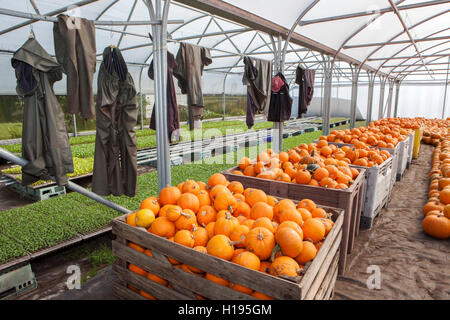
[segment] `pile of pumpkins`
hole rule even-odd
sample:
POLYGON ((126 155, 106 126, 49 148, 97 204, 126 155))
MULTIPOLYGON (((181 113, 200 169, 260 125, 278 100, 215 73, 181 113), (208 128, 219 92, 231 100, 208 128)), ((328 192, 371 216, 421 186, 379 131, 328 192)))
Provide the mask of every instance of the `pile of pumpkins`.
POLYGON ((450 135, 446 132, 444 137, 441 137, 433 153, 433 163, 432 168, 429 174, 430 178, 430 190, 428 196, 428 201, 423 208, 424 218, 422 222, 422 227, 425 233, 435 238, 442 239, 448 239, 450 236, 450 135))
POLYGON ((423 131, 422 140, 425 144, 429 144, 437 147, 441 140, 447 135, 447 131, 448 121, 439 119, 428 119, 423 122, 423 131))
POLYGON ((349 167, 350 160, 346 158, 346 153, 333 145, 328 146, 327 141, 321 141, 318 143, 302 144, 285 152, 276 153, 269 149, 258 154, 256 161, 252 161, 249 157, 244 157, 238 162, 239 170, 235 170, 231 172, 232 174, 243 175, 265 179, 324 187, 325 188, 344 189, 348 189, 360 172, 357 169, 349 167))
MULTIPOLYGON (((240 265, 244 267, 277 276, 297 277, 301 275, 305 264, 313 260, 326 237, 334 225, 329 213, 319 207, 311 200, 305 199, 295 203, 288 199, 279 200, 254 187, 245 189, 241 183, 236 181, 230 182, 219 172, 209 178, 208 183, 190 180, 180 183, 177 187, 171 186, 161 190, 158 197, 149 197, 142 202, 139 210, 128 215, 126 219, 128 225, 141 228, 153 234, 193 249, 240 265)), ((185 264, 168 257, 174 268, 179 268, 190 273, 260 299, 273 299, 264 294, 185 264)), ((167 281, 130 263, 129 270, 165 286, 171 286, 167 281)), ((130 247, 151 256, 151 250, 129 242, 130 247)), ((129 285, 130 289, 134 290, 149 299, 155 299, 151 295, 129 285)), ((205 299, 197 294, 197 299, 205 299)))
POLYGON ((345 143, 355 145, 362 141, 366 145, 373 147, 386 148, 394 148, 401 141, 405 140, 407 135, 409 134, 409 130, 393 124, 389 125, 382 125, 376 122, 372 122, 366 127, 352 128, 354 129, 336 130, 332 131, 326 138, 327 142, 345 143))

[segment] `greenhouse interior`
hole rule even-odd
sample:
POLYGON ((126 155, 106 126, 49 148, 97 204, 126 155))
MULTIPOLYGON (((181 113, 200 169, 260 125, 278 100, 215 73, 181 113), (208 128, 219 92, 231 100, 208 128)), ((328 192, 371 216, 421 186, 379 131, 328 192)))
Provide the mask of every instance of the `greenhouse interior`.
MULTIPOLYGON (((304 300, 450 300, 450 95, 448 91, 450 60, 450 1, 436 0, 245 0, 34 0, 0 1, 0 155, 0 300, 206 300, 194 305, 209 305, 207 300, 304 300)), ((188 304, 179 314, 189 315, 188 304)), ((269 310, 253 308, 253 314, 269 310)), ((215 310, 218 317, 231 316, 215 310)))

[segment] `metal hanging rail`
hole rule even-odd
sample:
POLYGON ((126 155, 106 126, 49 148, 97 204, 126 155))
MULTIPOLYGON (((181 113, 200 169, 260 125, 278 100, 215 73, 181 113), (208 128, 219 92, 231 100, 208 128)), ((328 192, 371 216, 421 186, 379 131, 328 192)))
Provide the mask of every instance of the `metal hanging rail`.
MULTIPOLYGON (((17 11, 8 9, 0 8, 0 14, 16 17, 28 19, 32 20, 30 23, 37 21, 57 22, 58 20, 57 18, 52 16, 46 15, 41 15, 17 11)), ((126 26, 131 25, 135 26, 140 25, 157 25, 162 23, 162 20, 154 19, 156 20, 131 21, 100 21, 98 20, 94 21, 94 25, 111 26, 126 26)), ((184 20, 168 20, 167 23, 170 24, 180 24, 184 22, 184 20)))

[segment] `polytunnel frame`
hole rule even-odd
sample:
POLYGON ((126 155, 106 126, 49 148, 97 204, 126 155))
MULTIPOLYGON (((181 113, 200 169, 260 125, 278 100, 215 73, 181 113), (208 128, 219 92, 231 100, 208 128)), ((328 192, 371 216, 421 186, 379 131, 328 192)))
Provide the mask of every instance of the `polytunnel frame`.
MULTIPOLYGON (((359 75, 362 68, 366 69, 369 82, 368 110, 372 108, 373 88, 377 74, 380 78, 380 84, 384 84, 387 79, 390 85, 387 107, 389 117, 392 106, 392 86, 397 83, 396 91, 397 95, 395 102, 394 111, 395 115, 398 104, 398 93, 401 80, 421 67, 407 71, 406 75, 397 80, 402 73, 398 73, 394 79, 391 75, 392 69, 387 75, 380 71, 381 65, 377 70, 365 64, 366 61, 371 61, 370 57, 380 49, 394 40, 396 36, 389 41, 376 48, 362 63, 342 53, 348 41, 383 14, 387 12, 395 12, 400 19, 399 10, 406 10, 412 8, 417 8, 447 2, 443 0, 423 2, 407 6, 397 7, 403 0, 394 3, 390 0, 391 8, 387 8, 377 12, 368 12, 353 13, 345 16, 322 18, 322 21, 332 21, 351 18, 356 16, 377 14, 347 38, 337 51, 295 33, 295 27, 319 22, 317 21, 300 21, 320 0, 314 0, 302 11, 292 28, 286 32, 283 27, 270 22, 269 26, 260 24, 264 19, 249 13, 249 17, 243 17, 243 10, 218 0, 196 0, 192 1, 182 0, 176 0, 177 4, 184 4, 190 9, 197 9, 207 13, 192 20, 196 20, 209 15, 211 18, 199 40, 204 36, 209 25, 217 16, 245 26, 249 25, 252 31, 256 31, 255 36, 261 31, 271 36, 274 57, 277 70, 284 71, 285 61, 288 46, 291 46, 291 38, 294 37, 294 43, 303 47, 308 48, 309 52, 317 52, 322 55, 322 61, 317 60, 317 56, 313 53, 314 58, 323 65, 322 81, 324 93, 322 97, 323 130, 324 134, 329 134, 329 128, 332 79, 336 61, 347 61, 350 65, 352 84, 351 115, 351 127, 355 126, 356 102, 359 75), (278 50, 273 38, 278 35, 278 50), (281 53, 282 38, 286 39, 281 53), (252 18, 257 17, 256 21, 250 21, 250 14, 252 18), (236 20, 236 16, 242 18, 236 20), (230 16, 235 17, 230 20, 230 16)), ((153 43, 145 45, 153 45, 153 50, 159 55, 158 60, 155 53, 155 72, 159 68, 159 75, 155 79, 155 100, 162 102, 155 104, 160 107, 156 109, 157 121, 157 147, 162 144, 165 148, 159 148, 157 153, 162 152, 161 160, 166 158, 168 147, 165 129, 161 135, 160 129, 165 127, 166 112, 164 95, 166 91, 165 82, 167 75, 161 71, 166 63, 167 41, 167 32, 160 33, 167 27, 167 16, 170 0, 165 1, 164 7, 161 12, 161 0, 155 0, 155 8, 153 8, 152 0, 143 0, 147 6, 151 17, 160 19, 152 22, 147 21, 137 22, 130 21, 135 6, 138 0, 135 0, 126 22, 115 21, 114 25, 125 25, 122 31, 114 30, 110 31, 122 33, 118 44, 125 34, 133 34, 126 31, 128 25, 148 24, 152 26, 154 36, 158 34, 153 43), (165 49, 155 45, 159 41, 165 49), (162 85, 157 86, 162 80, 162 85)), ((170 164, 167 171, 167 165, 170 161, 165 162, 159 161, 158 166, 158 177, 160 189, 170 183, 170 164)), ((223 85, 225 89, 226 78, 237 65, 247 50, 242 53, 235 47, 240 54, 224 50, 214 49, 235 56, 241 56, 234 66, 224 68, 230 70, 225 73, 223 85)), ((153 51, 141 66, 139 77, 140 95, 141 129, 143 126, 142 93, 141 86, 142 72, 153 51)), ((411 44, 416 48, 417 54, 402 63, 415 58, 419 55, 423 65, 427 68, 422 56, 403 21, 402 23, 405 29, 401 34, 407 31, 411 44)), ((11 28, 20 27, 33 23, 38 20, 31 17, 30 20, 1 31, 0 35, 11 30, 11 28)), ((99 15, 97 20, 110 8, 120 0, 113 0, 99 15)), ((225 38, 215 45, 216 46, 222 42, 228 40, 234 45, 228 31, 224 31, 225 38)), ((52 11, 50 15, 55 15, 66 11, 69 6, 52 11)), ((78 1, 75 5, 80 6, 87 5, 97 0, 78 1)), ((385 60, 383 64, 392 59, 403 59, 396 54, 389 58, 379 60, 385 60)), ((383 107, 384 99, 380 99, 379 115, 383 115, 383 107)), ((30 0, 37 14, 40 15, 39 11, 33 0, 30 0)), ((384 97, 384 85, 380 89, 380 97, 384 97)), ((280 134, 280 141, 279 148, 282 149, 282 134, 280 134)), ((411 66, 407 65, 401 72, 406 72, 411 66)), ((348 78, 349 74, 338 70, 344 76, 348 78)), ((448 83, 448 63, 447 66, 447 75, 446 88, 448 83)), ((225 95, 223 95, 223 104, 225 107, 225 95)), ((187 25, 189 21, 184 23, 180 27, 187 25)), ((441 55, 441 57, 433 60, 437 60, 447 55, 441 55)), ((281 133, 281 125, 277 131, 281 133)), ((99 24, 106 24, 102 20, 99 24)), ((445 112, 445 98, 444 100, 444 110, 445 112)), ((242 34, 238 32, 233 35, 242 34)), ((430 17, 427 21, 434 18, 430 17)))

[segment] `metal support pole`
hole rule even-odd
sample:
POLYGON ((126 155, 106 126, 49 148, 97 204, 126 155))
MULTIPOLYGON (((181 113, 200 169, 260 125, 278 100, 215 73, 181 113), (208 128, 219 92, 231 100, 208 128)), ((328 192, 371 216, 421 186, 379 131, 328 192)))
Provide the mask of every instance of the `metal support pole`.
POLYGON ((74 132, 74 136, 76 137, 78 136, 77 127, 76 115, 74 114, 73 115, 74 132))
POLYGON ((142 77, 143 67, 141 67, 139 78, 139 88, 140 106, 140 129, 143 130, 144 126, 144 121, 143 104, 142 86, 142 77))
POLYGON ((398 113, 398 109, 399 95, 401 82, 400 81, 396 81, 396 91, 395 98, 394 109, 394 113, 393 117, 396 118, 398 113))
POLYGON ((368 102, 367 106, 366 125, 368 125, 372 120, 372 114, 373 98, 374 88, 375 78, 375 74, 372 72, 367 72, 368 76, 369 83, 368 90, 368 102))
POLYGON ((329 56, 325 57, 324 58, 324 100, 322 112, 322 135, 329 135, 330 129, 330 118, 331 98, 332 84, 333 64, 329 56))
POLYGON ((447 67, 447 71, 445 85, 444 95, 443 108, 442 115, 442 119, 445 119, 446 107, 447 94, 448 86, 449 69, 450 67, 450 58, 449 56, 447 67))
POLYGON ((161 0, 155 0, 155 6, 153 7, 152 0, 143 0, 148 8, 150 16, 150 20, 162 20, 162 24, 152 24, 154 63, 154 81, 156 128, 157 154, 158 186, 160 190, 171 184, 170 158, 169 149, 169 143, 167 125, 167 17, 171 0, 166 0, 163 9, 161 0))
POLYGON ((387 105, 387 116, 385 117, 390 118, 391 116, 392 107, 393 97, 393 91, 394 81, 390 79, 389 80, 389 89, 387 105))
POLYGON ((350 128, 355 128, 356 124, 356 117, 357 99, 358 83, 359 73, 359 69, 357 65, 352 65, 350 64, 352 75, 352 89, 351 94, 350 115, 350 128))
POLYGON ((222 99, 223 118, 223 120, 225 120, 226 114, 226 98, 225 94, 226 84, 226 79, 228 74, 225 74, 223 82, 223 86, 222 99))
POLYGON ((378 118, 379 120, 383 118, 383 114, 384 100, 385 91, 386 77, 380 75, 380 90, 379 107, 378 118))
MULTIPOLYGON (((282 151, 283 137, 283 132, 284 122, 273 122, 272 147, 273 150, 278 153, 282 151)), ((281 38, 279 35, 278 40, 278 47, 272 36, 271 38, 274 51, 274 69, 278 72, 282 72, 281 69, 281 38)))
MULTIPOLYGON (((74 183, 69 181, 66 187, 71 190, 79 193, 110 208, 123 213, 130 213, 131 211, 121 206, 111 202, 100 196, 74 183)), ((0 147, 0 158, 3 158, 7 160, 23 167, 28 164, 28 161, 15 155, 4 149, 0 147)), ((52 180, 55 180, 55 177, 51 177, 52 180)))

